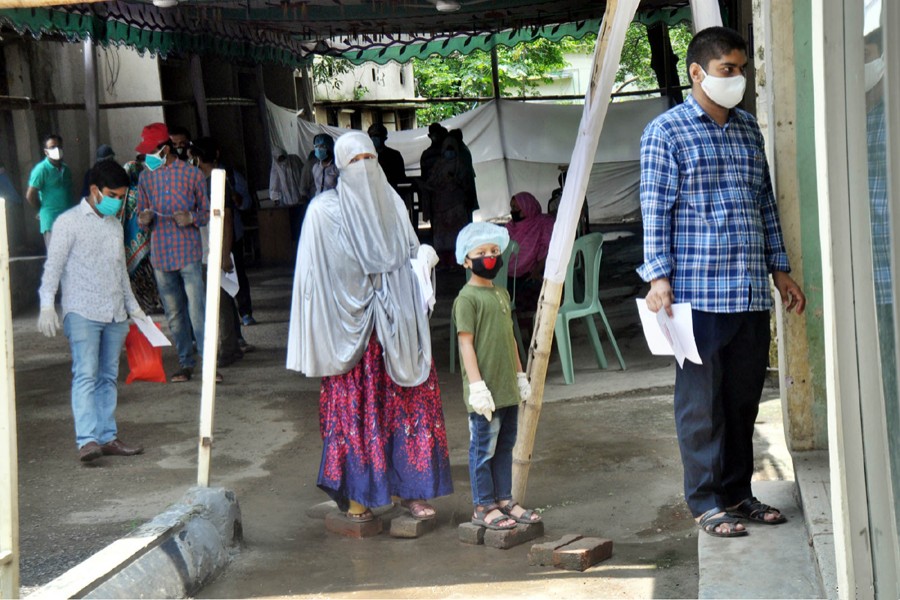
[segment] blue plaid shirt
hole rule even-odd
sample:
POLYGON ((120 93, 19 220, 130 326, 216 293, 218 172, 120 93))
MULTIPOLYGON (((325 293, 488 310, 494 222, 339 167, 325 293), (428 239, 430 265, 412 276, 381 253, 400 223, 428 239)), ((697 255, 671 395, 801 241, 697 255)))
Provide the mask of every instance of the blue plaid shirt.
POLYGON ((686 101, 659 116, 646 127, 641 142, 641 204, 644 227, 644 262, 637 271, 646 282, 668 276, 672 285, 676 302, 690 302, 693 309, 712 313, 730 313, 771 309, 768 274, 773 271, 791 271, 784 246, 761 133, 753 116, 739 109, 733 109, 724 127, 715 122, 691 96, 686 101))
POLYGON ((888 200, 885 106, 883 101, 878 101, 867 113, 868 178, 875 292, 877 305, 889 305, 893 303, 892 294, 890 216, 890 206, 888 200))

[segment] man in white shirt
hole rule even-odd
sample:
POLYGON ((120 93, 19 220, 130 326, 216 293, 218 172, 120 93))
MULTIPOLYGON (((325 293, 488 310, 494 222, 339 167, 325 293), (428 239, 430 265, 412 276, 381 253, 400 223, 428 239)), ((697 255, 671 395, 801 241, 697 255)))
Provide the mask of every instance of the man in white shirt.
POLYGON ((114 162, 106 161, 93 168, 88 195, 79 204, 59 216, 55 222, 39 293, 41 306, 38 328, 45 336, 54 337, 60 325, 54 304, 57 288, 62 284, 63 327, 70 344, 73 362, 72 405, 80 461, 88 462, 105 455, 131 456, 144 452, 141 446, 129 446, 119 439, 114 415, 117 402, 117 379, 120 355, 129 329, 127 317, 145 318, 133 294, 125 262, 123 229, 118 219, 131 181, 123 168, 114 162))

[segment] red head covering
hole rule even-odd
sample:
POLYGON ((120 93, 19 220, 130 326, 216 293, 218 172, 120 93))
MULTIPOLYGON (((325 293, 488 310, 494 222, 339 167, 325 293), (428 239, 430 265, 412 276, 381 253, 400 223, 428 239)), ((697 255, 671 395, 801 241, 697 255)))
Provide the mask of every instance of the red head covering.
POLYGON ((542 208, 537 199, 530 192, 519 192, 513 196, 521 212, 523 219, 517 222, 513 221, 505 224, 511 238, 519 244, 519 254, 515 265, 510 265, 510 274, 515 277, 520 277, 528 274, 539 261, 546 260, 555 219, 550 215, 542 214, 542 208))

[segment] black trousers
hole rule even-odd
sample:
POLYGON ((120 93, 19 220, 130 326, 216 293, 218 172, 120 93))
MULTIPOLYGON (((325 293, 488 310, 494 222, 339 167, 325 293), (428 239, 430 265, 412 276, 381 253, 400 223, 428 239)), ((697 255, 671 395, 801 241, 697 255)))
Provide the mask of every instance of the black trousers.
POLYGON ((253 312, 249 281, 246 273, 244 261, 244 237, 240 239, 234 240, 232 246, 232 251, 234 267, 237 274, 239 286, 239 290, 235 298, 237 302, 241 318, 248 315, 252 316, 253 312))
POLYGON ((685 360, 683 368, 676 367, 675 397, 674 402, 676 428, 684 471, 684 491, 687 504, 695 517, 715 507, 724 509, 752 496, 750 482, 754 471, 752 438, 767 367, 770 338, 769 311, 718 314, 693 310, 693 327, 702 366, 685 360))

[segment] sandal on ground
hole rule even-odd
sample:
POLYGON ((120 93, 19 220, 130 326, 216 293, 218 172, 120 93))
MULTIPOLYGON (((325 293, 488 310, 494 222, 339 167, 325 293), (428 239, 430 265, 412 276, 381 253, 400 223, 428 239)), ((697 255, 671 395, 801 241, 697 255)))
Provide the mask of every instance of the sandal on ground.
POLYGON ((361 513, 356 513, 346 512, 346 516, 349 520, 357 523, 361 523, 368 522, 374 520, 375 516, 373 512, 369 509, 367 509, 361 513))
POLYGON ((436 514, 434 507, 422 500, 410 500, 402 499, 399 504, 408 510, 414 519, 423 521, 435 518, 436 514))
POLYGON ((175 383, 187 382, 191 380, 193 370, 188 367, 183 367, 170 376, 170 382, 175 383))
POLYGON ((787 521, 786 517, 779 510, 759 501, 756 497, 751 497, 744 500, 735 507, 726 511, 734 517, 739 517, 757 523, 772 525, 780 524, 787 521), (777 513, 777 518, 773 519, 766 519, 766 515, 770 513, 777 513))
POLYGON ((518 502, 513 501, 507 504, 499 506, 499 510, 518 523, 525 524, 532 524, 541 522, 541 517, 532 509, 525 509, 518 504, 518 502), (518 506, 523 509, 523 513, 517 517, 511 513, 516 506, 518 506))
POLYGON ((481 526, 493 530, 504 530, 515 529, 517 525, 514 519, 512 519, 504 513, 497 504, 492 504, 479 509, 476 505, 471 522, 475 525, 481 526), (487 515, 495 510, 501 511, 499 515, 489 521, 486 519, 487 515), (507 521, 505 526, 500 524, 507 521))
POLYGON ((711 536, 718 537, 738 537, 748 535, 747 529, 737 530, 736 525, 740 523, 740 519, 733 516, 719 508, 715 507, 702 515, 697 523, 698 528, 711 536), (727 525, 732 525, 728 531, 717 531, 716 528, 721 525, 727 525), (723 512, 723 516, 715 516, 723 512))

